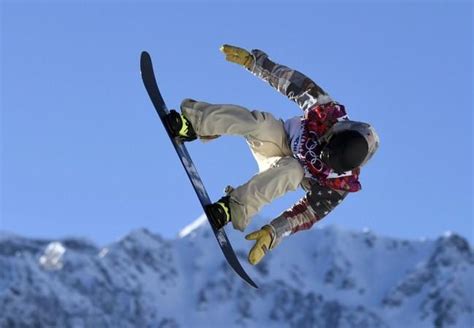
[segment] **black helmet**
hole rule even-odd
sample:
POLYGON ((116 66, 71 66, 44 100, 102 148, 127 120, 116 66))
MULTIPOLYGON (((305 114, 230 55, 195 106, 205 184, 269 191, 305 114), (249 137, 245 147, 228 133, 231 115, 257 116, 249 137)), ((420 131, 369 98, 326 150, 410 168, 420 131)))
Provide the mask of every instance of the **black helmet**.
POLYGON ((319 140, 323 147, 321 151, 321 158, 331 169, 340 174, 354 169, 360 167, 366 163, 375 152, 378 147, 379 139, 375 131, 370 125, 365 123, 346 120, 338 122, 319 140))

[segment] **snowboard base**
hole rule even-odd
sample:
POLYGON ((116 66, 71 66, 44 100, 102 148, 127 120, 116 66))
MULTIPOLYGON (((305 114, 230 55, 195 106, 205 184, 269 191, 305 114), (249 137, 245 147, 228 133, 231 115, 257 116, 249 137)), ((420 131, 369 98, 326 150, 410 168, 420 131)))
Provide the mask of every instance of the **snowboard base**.
POLYGON ((209 212, 206 207, 211 204, 210 199, 196 168, 185 146, 179 139, 173 137, 166 123, 165 117, 169 112, 159 90, 155 77, 150 55, 144 51, 141 55, 140 66, 142 79, 148 94, 160 119, 167 132, 169 138, 172 143, 190 181, 193 187, 211 226, 220 247, 228 263, 237 274, 247 283, 254 288, 259 288, 248 275, 241 265, 235 253, 223 228, 218 230, 209 219, 209 212))

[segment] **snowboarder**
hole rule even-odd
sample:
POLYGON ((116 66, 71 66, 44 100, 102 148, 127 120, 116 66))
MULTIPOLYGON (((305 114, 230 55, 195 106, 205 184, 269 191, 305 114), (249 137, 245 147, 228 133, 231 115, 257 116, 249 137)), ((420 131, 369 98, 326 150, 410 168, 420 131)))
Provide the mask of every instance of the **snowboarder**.
POLYGON ((184 141, 213 139, 223 135, 239 135, 245 138, 258 164, 259 172, 243 185, 235 188, 228 186, 225 191, 226 195, 208 208, 215 226, 222 227, 230 222, 236 230, 244 231, 253 216, 265 205, 289 191, 302 187, 307 192, 303 198, 268 224, 246 236, 247 240, 256 240, 248 256, 249 262, 254 265, 260 262, 267 252, 277 246, 285 236, 307 229, 324 217, 342 201, 349 192, 357 192, 362 188, 359 179, 360 169, 372 156, 379 146, 379 139, 374 129, 366 123, 349 120, 344 106, 333 100, 321 87, 301 73, 274 62, 261 50, 248 51, 231 45, 224 45, 220 48, 228 61, 238 64, 270 84, 274 88, 298 104, 304 114, 284 121, 276 119, 271 113, 247 109, 236 105, 214 104, 186 99, 181 104, 181 113, 172 110, 166 120, 174 135, 184 141))

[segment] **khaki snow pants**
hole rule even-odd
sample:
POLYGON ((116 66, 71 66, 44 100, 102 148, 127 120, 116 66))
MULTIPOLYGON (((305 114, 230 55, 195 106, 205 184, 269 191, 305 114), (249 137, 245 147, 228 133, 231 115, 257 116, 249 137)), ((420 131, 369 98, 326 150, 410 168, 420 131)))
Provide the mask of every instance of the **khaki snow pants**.
POLYGON ((235 229, 244 231, 253 215, 259 212, 264 205, 283 195, 289 191, 296 190, 303 180, 304 172, 302 165, 292 155, 282 121, 274 118, 272 114, 258 111, 252 111, 236 105, 221 105, 195 101, 190 99, 185 99, 181 105, 181 111, 190 121, 198 136, 204 139, 211 136, 230 135, 241 135, 245 138, 258 164, 259 173, 255 175, 246 183, 236 188, 228 188, 226 191, 230 197, 230 206, 232 223, 235 229))

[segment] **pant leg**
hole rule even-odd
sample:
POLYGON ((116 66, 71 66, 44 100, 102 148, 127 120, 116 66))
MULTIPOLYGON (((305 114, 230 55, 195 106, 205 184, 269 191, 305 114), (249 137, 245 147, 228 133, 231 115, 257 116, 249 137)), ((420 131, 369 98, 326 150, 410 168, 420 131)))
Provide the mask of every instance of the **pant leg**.
POLYGON ((254 115, 254 113, 243 107, 235 105, 215 104, 211 104, 204 102, 200 102, 189 99, 185 99, 181 104, 181 111, 190 121, 198 136, 235 135, 239 135, 246 136, 257 130, 262 118, 254 115))
POLYGON ((210 136, 226 135, 240 135, 245 137, 250 148, 259 166, 260 171, 263 171, 269 167, 269 163, 275 162, 269 158, 277 157, 292 156, 283 122, 275 118, 271 113, 256 111, 251 111, 241 106, 233 105, 210 104, 205 102, 200 102, 189 99, 185 99, 181 105, 181 111, 190 121, 198 136, 205 139, 210 136))
POLYGON ((250 222, 251 217, 259 212, 263 206, 271 202, 275 199, 285 194, 286 192, 295 190, 299 186, 303 179, 304 171, 300 163, 295 159, 291 157, 283 157, 273 163, 271 167, 264 171, 259 173, 253 177, 246 183, 236 188, 229 193, 230 197, 230 204, 232 219, 232 223, 235 229, 243 231, 250 222))
POLYGON ((259 212, 262 207, 289 191, 296 190, 303 178, 304 172, 301 165, 292 155, 282 121, 274 118, 272 114, 258 111, 251 111, 240 106, 211 104, 187 99, 181 103, 181 111, 190 121, 199 137, 222 135, 241 135, 245 137, 258 164, 260 173, 254 176, 251 180, 229 192, 233 228, 243 231, 250 222, 251 217, 259 212))
POLYGON ((246 140, 259 168, 259 172, 263 172, 273 165, 278 160, 282 157, 289 157, 293 156, 292 152, 289 146, 288 137, 284 128, 283 122, 274 118, 272 114, 263 112, 254 111, 254 115, 261 117, 261 122, 256 130, 246 136, 246 140))

